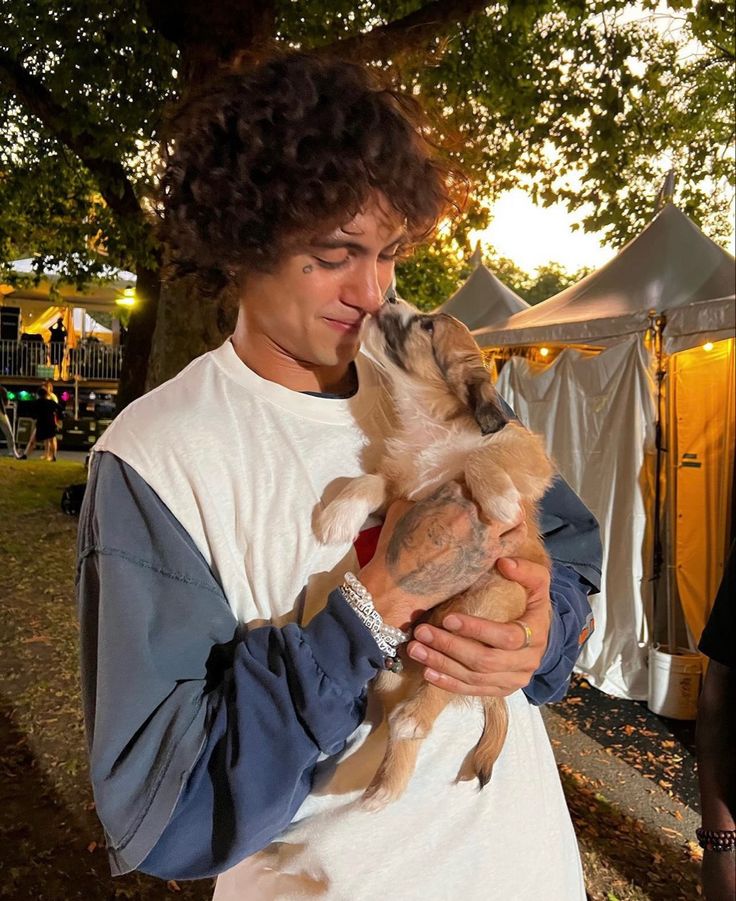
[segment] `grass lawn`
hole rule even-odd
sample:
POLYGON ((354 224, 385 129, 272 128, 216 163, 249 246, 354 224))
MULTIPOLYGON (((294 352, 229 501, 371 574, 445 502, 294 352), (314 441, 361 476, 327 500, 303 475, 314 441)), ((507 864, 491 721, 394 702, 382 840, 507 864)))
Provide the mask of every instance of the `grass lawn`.
MULTIPOLYGON (((103 838, 89 788, 79 693, 77 653, 78 635, 74 598, 76 520, 61 513, 59 503, 64 486, 84 480, 83 465, 60 460, 53 464, 30 460, 21 463, 2 456, 0 466, 0 702, 0 897, 21 901, 84 899, 164 899, 176 895, 185 899, 210 899, 212 882, 169 884, 135 875, 113 880, 109 874, 103 838)), ((613 815, 599 796, 571 773, 563 773, 563 781, 581 843, 590 901, 675 901, 697 897, 692 869, 656 851, 636 852, 642 841, 634 825, 613 815)), ((568 899, 539 898, 543 901, 564 901, 568 899)))
POLYGON ((139 876, 110 878, 102 834, 89 790, 78 681, 77 628, 74 597, 76 518, 64 516, 59 507, 62 490, 69 483, 84 481, 83 465, 60 460, 53 464, 33 460, 17 462, 0 457, 0 680, 2 687, 0 729, 0 896, 19 901, 82 899, 162 899, 175 896, 188 899, 210 899, 211 882, 169 884, 139 876))

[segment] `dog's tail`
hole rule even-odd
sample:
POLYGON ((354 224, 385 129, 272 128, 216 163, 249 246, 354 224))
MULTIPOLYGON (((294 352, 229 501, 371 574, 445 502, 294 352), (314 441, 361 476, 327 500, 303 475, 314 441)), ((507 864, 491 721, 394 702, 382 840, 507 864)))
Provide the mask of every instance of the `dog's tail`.
POLYGON ((491 777, 493 768, 504 744, 508 728, 508 713, 506 703, 503 698, 492 697, 484 699, 485 724, 483 732, 473 754, 473 764, 481 789, 487 784, 491 777))

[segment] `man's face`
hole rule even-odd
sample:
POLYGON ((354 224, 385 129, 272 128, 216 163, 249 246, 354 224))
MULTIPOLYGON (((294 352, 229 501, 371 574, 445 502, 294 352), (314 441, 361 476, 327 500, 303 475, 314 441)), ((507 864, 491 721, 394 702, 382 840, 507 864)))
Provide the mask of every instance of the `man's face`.
POLYGON ((247 276, 241 300, 239 324, 235 339, 236 350, 243 359, 264 377, 298 390, 319 389, 339 380, 358 351, 364 319, 378 310, 393 277, 395 253, 405 234, 399 215, 383 200, 378 198, 346 225, 329 233, 320 234, 283 260, 272 273, 247 276))

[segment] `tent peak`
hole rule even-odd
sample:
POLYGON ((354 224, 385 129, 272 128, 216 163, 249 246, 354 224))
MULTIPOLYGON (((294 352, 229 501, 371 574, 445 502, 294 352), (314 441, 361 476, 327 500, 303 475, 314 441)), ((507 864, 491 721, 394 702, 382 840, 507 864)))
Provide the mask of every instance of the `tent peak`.
POLYGON ((479 240, 476 243, 474 250, 469 260, 470 263, 473 269, 476 269, 483 265, 483 253, 481 243, 479 240))
POLYGON ((667 203, 641 233, 626 244, 612 260, 574 285, 533 307, 483 329, 476 337, 481 345, 533 344, 540 340, 561 343, 600 343, 643 331, 648 327, 651 310, 670 315, 673 309, 730 295, 734 293, 734 258, 710 239, 675 205, 667 203))
POLYGON ((655 203, 655 215, 661 211, 666 205, 670 204, 674 205, 673 202, 676 179, 676 173, 674 168, 669 170, 665 176, 656 198, 655 203))

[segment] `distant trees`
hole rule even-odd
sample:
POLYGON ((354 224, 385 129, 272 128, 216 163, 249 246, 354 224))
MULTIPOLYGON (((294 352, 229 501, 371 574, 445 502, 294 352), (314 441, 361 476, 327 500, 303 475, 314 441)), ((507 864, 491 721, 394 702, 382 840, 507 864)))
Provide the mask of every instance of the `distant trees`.
MULTIPOLYGON (((438 140, 477 178, 479 200, 470 215, 477 229, 501 192, 519 185, 544 204, 560 200, 583 213, 583 223, 618 246, 641 229, 652 214, 652 195, 667 168, 679 170, 677 203, 715 239, 725 235, 733 181, 734 13, 732 3, 670 1, 669 8, 682 30, 675 39, 651 15, 659 0, 643 0, 637 20, 625 0, 516 0, 512 3, 477 0, 305 0, 130 0, 126 3, 2 0, 0 36, 0 262, 37 252, 39 265, 57 263, 70 281, 84 281, 111 265, 137 272, 139 305, 130 321, 121 394, 122 404, 175 372, 191 358, 219 341, 232 318, 226 303, 203 302, 185 282, 162 284, 161 265, 166 253, 156 240, 157 153, 167 112, 189 89, 250 51, 263 51, 274 42, 342 55, 383 68, 395 83, 415 91, 436 114, 438 140)), ((442 299, 456 281, 447 242, 467 251, 467 224, 401 266, 401 277, 421 297, 442 299)))

